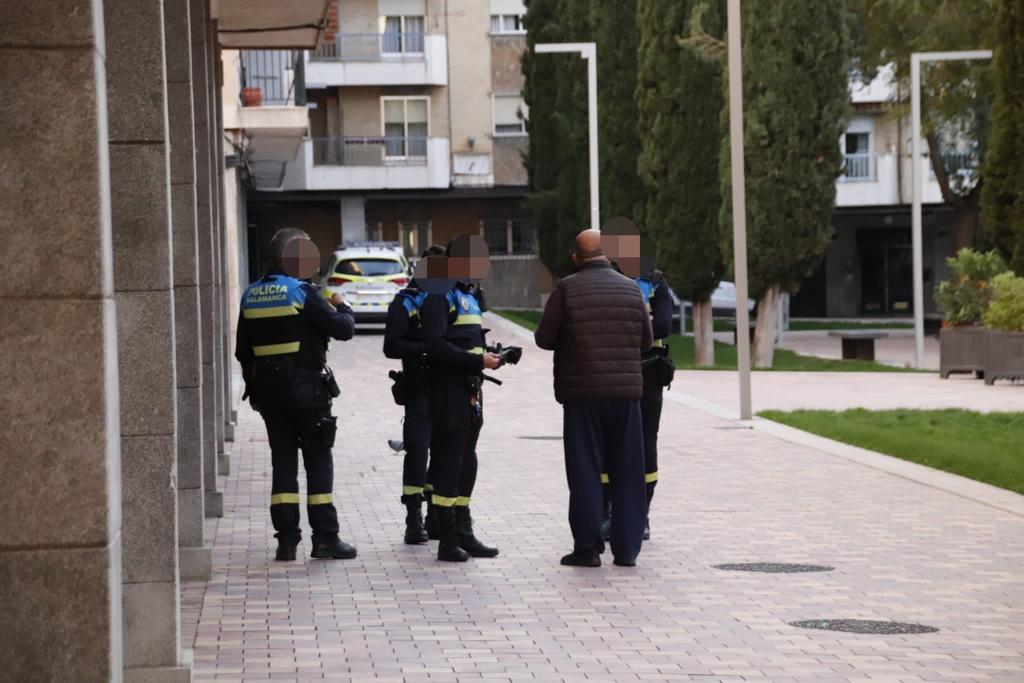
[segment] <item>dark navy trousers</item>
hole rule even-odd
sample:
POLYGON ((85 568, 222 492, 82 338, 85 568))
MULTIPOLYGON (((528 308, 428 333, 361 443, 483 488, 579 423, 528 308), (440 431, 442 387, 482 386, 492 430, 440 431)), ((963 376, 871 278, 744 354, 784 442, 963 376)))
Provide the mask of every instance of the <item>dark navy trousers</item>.
POLYGON ((611 547, 613 555, 620 560, 633 560, 640 552, 647 510, 643 432, 639 400, 594 400, 588 401, 566 402, 563 407, 564 416, 563 433, 567 480, 570 492, 569 521, 574 540, 574 551, 604 551, 601 529, 603 513, 602 471, 607 472, 615 485, 612 492, 612 508, 611 547))

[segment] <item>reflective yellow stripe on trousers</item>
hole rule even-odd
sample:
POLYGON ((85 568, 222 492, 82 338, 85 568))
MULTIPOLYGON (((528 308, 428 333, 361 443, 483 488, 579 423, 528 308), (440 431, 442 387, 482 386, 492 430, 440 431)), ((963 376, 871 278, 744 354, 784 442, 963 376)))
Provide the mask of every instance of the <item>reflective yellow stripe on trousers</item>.
POLYGON ((300 501, 298 493, 279 493, 271 495, 271 505, 282 504, 298 504, 300 501))
POLYGON ((326 493, 324 494, 313 494, 307 496, 307 505, 311 506, 314 505, 320 505, 331 504, 333 501, 333 497, 331 493, 326 493))

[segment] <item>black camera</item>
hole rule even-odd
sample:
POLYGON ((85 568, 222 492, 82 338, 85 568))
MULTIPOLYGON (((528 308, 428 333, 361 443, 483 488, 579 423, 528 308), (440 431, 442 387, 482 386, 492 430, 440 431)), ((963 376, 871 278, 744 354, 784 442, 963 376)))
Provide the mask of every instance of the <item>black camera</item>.
POLYGON ((504 347, 500 343, 495 346, 492 352, 500 357, 503 364, 509 364, 513 365, 518 364, 522 356, 523 350, 521 347, 514 346, 504 347))

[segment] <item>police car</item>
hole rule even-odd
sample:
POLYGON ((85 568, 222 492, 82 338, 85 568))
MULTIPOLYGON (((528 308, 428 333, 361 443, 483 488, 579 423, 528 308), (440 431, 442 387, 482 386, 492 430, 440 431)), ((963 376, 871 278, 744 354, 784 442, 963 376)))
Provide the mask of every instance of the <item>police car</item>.
POLYGON ((341 293, 352 308, 357 323, 385 322, 388 307, 397 292, 409 284, 413 270, 397 242, 351 242, 343 245, 334 252, 322 280, 322 286, 330 293, 341 293))

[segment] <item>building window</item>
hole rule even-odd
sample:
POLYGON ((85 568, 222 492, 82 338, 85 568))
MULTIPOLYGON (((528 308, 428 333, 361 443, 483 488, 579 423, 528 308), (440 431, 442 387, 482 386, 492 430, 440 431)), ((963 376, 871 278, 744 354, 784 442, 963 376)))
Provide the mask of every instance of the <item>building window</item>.
POLYGON ((870 133, 864 132, 848 132, 843 137, 843 176, 847 179, 856 179, 861 180, 874 178, 873 156, 870 152, 870 133))
POLYGON ((494 124, 494 136, 521 136, 526 134, 526 121, 528 117, 528 110, 521 94, 495 94, 493 98, 494 124))
POLYGON ((492 256, 511 255, 528 255, 536 253, 536 235, 532 225, 524 221, 510 220, 484 220, 481 226, 484 239, 492 256))
POLYGON ((382 29, 380 38, 381 42, 380 49, 382 55, 422 54, 424 50, 424 16, 386 16, 381 18, 382 29))
POLYGON ((385 140, 385 158, 391 160, 426 158, 429 117, 429 106, 428 99, 424 97, 383 97, 382 101, 383 119, 383 132, 385 140))
POLYGON ((521 35, 526 33, 523 15, 509 14, 496 15, 491 15, 491 35, 521 35))

